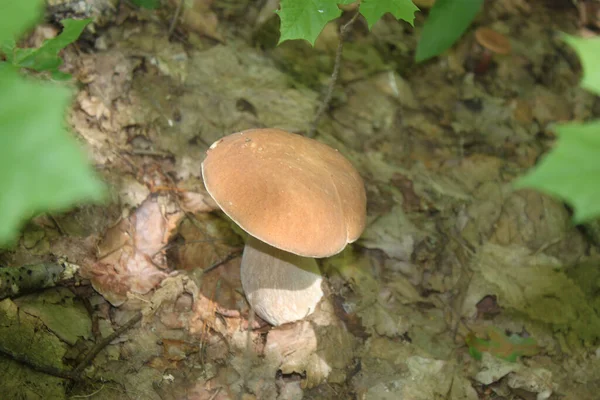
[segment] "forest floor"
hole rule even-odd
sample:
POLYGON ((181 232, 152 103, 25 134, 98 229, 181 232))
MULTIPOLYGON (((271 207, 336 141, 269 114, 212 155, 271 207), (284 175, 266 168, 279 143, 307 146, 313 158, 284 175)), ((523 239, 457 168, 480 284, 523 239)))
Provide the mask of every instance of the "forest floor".
MULTIPOLYGON (((157 399, 168 400, 283 399, 469 399, 597 399, 600 387, 600 274, 597 237, 573 223, 566 205, 536 191, 514 189, 513 180, 526 172, 554 142, 553 124, 563 121, 584 121, 600 114, 600 102, 579 87, 580 69, 577 57, 560 38, 560 32, 581 33, 579 13, 570 1, 496 0, 488 3, 459 43, 442 56, 417 66, 412 60, 425 15, 418 13, 414 29, 388 15, 371 30, 358 18, 344 48, 344 62, 331 105, 318 127, 316 139, 335 147, 355 165, 365 180, 368 199, 368 225, 362 237, 339 255, 319 261, 326 280, 326 296, 316 312, 301 322, 273 328, 250 315, 240 284, 239 267, 244 235, 220 214, 203 187, 200 164, 209 145, 226 134, 257 127, 275 127, 302 134, 308 131, 330 76, 339 38, 337 22, 327 26, 314 48, 299 40, 276 46, 278 17, 272 13, 276 1, 196 1, 196 8, 184 8, 170 38, 169 28, 176 4, 157 11, 135 9, 123 1, 119 7, 92 9, 96 28, 64 52, 66 70, 75 76, 77 94, 67 120, 112 193, 108 205, 84 206, 65 214, 39 216, 28 224, 16 249, 0 254, 1 264, 16 267, 66 259, 80 269, 75 281, 0 303, 0 397, 8 399, 157 399), (478 68, 480 53, 472 35, 478 26, 488 26, 510 38, 512 53, 495 57, 487 68, 478 68), (111 339, 92 360, 81 358, 106 337, 111 339), (66 379, 51 372, 72 370, 75 365, 85 367, 80 375, 66 379)), ((41 25, 29 39, 32 44, 57 33, 54 25, 41 25)), ((73 12, 67 7, 52 14, 56 20, 73 12)))

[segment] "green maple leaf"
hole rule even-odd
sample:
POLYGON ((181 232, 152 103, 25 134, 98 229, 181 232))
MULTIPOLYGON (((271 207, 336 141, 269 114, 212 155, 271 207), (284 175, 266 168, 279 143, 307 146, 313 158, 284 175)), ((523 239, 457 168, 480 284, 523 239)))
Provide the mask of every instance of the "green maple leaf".
POLYGON ((436 0, 423 27, 420 39, 417 47, 415 59, 418 63, 440 54, 449 48, 456 42, 469 26, 481 7, 483 0, 436 0))
POLYGON ((581 86, 594 93, 600 96, 600 68, 597 67, 600 65, 600 38, 597 37, 589 39, 578 38, 564 34, 564 40, 574 48, 580 58, 584 74, 581 82, 581 86))
POLYGON ((8 40, 13 40, 35 24, 40 19, 43 14, 43 0, 23 0, 13 1, 7 0, 0 2, 0 43, 4 42, 8 40))
POLYGON ((340 16, 341 12, 336 3, 344 3, 344 1, 320 0, 281 0, 280 9, 276 12, 279 14, 281 22, 279 44, 287 40, 300 39, 307 40, 313 47, 316 39, 328 22, 340 16))
POLYGON ((534 169, 518 180, 516 184, 516 188, 530 187, 555 196, 566 201, 575 208, 574 219, 576 223, 595 217, 600 216, 600 183, 598 179, 600 172, 600 120, 584 124, 574 123, 561 125, 556 128, 558 139, 554 149, 545 156, 534 169))
POLYGON ((64 112, 70 101, 71 95, 68 89, 44 82, 36 82, 20 76, 14 67, 6 63, 0 64, 0 222, 0 244, 5 244, 13 239, 23 221, 38 212, 47 211, 61 211, 80 201, 102 199, 103 186, 86 160, 76 141, 64 129, 64 112))
MULTIPOLYGON (((535 168, 530 171, 516 182, 517 188, 530 187, 555 196, 571 204, 574 208, 574 222, 579 223, 600 216, 600 183, 597 178, 600 174, 600 119, 587 123, 573 123, 560 125, 556 128, 558 139, 554 149, 549 152, 535 168)), ((574 47, 581 59, 583 70, 582 86, 596 94, 600 94, 600 72, 597 67, 600 63, 600 38, 581 39, 568 36, 564 36, 567 43, 574 47)))
POLYGON ((388 12, 398 19, 401 19, 407 22, 412 26, 414 22, 414 13, 419 10, 411 0, 363 0, 360 5, 360 13, 364 16, 367 21, 369 29, 386 13, 388 12))
POLYGON ((92 20, 88 19, 80 20, 67 19, 60 21, 63 26, 63 31, 56 37, 45 41, 39 48, 14 48, 15 41, 5 43, 2 48, 9 62, 16 66, 31 69, 38 71, 52 71, 56 72, 58 68, 63 62, 58 53, 67 46, 77 40, 81 34, 83 30, 92 20), (11 50, 10 46, 14 47, 11 50))

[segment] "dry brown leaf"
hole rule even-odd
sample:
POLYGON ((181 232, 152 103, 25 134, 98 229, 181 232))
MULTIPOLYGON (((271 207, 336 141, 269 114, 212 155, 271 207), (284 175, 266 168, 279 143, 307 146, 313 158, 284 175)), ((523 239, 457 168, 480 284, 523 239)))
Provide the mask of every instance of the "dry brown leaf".
POLYGON ((164 215, 157 199, 151 198, 145 201, 127 220, 123 220, 113 228, 109 229, 99 246, 99 260, 90 267, 82 267, 82 276, 90 279, 95 290, 102 294, 113 305, 118 306, 125 302, 128 292, 144 294, 156 287, 167 275, 160 268, 166 268, 166 259, 161 250, 167 242, 168 238, 178 216, 174 215, 168 216, 164 215))
POLYGON ((218 206, 206 191, 200 192, 185 192, 181 194, 182 199, 181 206, 185 211, 193 213, 202 212, 209 212, 219 210, 218 206))
POLYGON ((106 118, 110 118, 111 112, 99 97, 89 95, 86 91, 81 91, 77 97, 77 101, 81 109, 88 115, 97 119, 106 118))
POLYGON ((346 377, 345 372, 351 361, 353 354, 353 348, 356 344, 352 336, 334 315, 332 305, 326 300, 319 305, 319 309, 313 315, 310 321, 303 321, 278 327, 269 331, 264 351, 265 358, 284 374, 298 373, 307 375, 301 384, 303 388, 312 388, 326 381, 330 383, 339 383, 345 381, 346 377))
POLYGON ((218 20, 217 16, 210 8, 212 4, 213 0, 193 0, 185 5, 182 14, 182 23, 185 28, 192 30, 199 34, 215 39, 221 42, 225 42, 223 38, 217 30, 218 24, 218 20))
MULTIPOLYGON (((241 240, 232 230, 228 222, 211 214, 205 213, 199 213, 189 217, 180 224, 178 234, 184 239, 185 243, 176 249, 176 263, 178 269, 199 272, 217 263, 228 259, 239 252, 242 246, 241 240)), ((239 309, 245 305, 243 298, 238 291, 242 290, 239 272, 240 257, 236 257, 226 262, 217 269, 203 276, 199 284, 200 292, 208 298, 215 301, 225 309, 239 309)))

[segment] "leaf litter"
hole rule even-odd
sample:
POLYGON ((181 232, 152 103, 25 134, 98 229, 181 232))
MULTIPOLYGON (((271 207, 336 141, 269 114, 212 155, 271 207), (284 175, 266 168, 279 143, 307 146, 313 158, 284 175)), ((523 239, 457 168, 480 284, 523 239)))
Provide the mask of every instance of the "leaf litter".
POLYGON ((112 203, 105 207, 81 207, 73 212, 34 219, 16 251, 1 254, 5 264, 14 266, 62 256, 81 266, 84 287, 88 279, 99 294, 90 293, 86 316, 78 299, 62 288, 2 302, 2 352, 24 353, 37 364, 67 368, 67 350, 79 355, 142 311, 142 321, 106 346, 84 372, 91 382, 76 384, 68 394, 58 378, 34 372, 2 356, 5 393, 27 393, 33 399, 47 381, 55 399, 77 394, 95 398, 292 399, 311 398, 410 399, 561 398, 594 399, 600 384, 598 344, 597 248, 569 223, 569 213, 561 203, 531 191, 514 191, 509 183, 531 165, 548 146, 554 121, 594 115, 591 98, 577 87, 570 54, 560 56, 547 68, 546 60, 557 53, 549 29, 571 31, 577 13, 560 13, 543 5, 531 5, 526 22, 522 22, 523 2, 498 1, 478 18, 509 34, 515 51, 481 76, 468 71, 471 32, 446 54, 426 64, 408 67, 415 40, 394 20, 377 22, 369 34, 360 27, 354 32, 331 112, 321 123, 317 138, 343 152, 362 172, 368 191, 368 228, 359 242, 321 264, 327 276, 327 297, 307 321, 272 329, 250 313, 239 280, 239 255, 245 235, 220 213, 202 186, 200 165, 205 149, 220 136, 251 127, 270 126, 301 132, 308 130, 324 82, 330 73, 334 46, 319 45, 315 51, 293 41, 273 49, 268 29, 276 17, 250 2, 245 8, 218 1, 187 2, 172 41, 160 12, 120 8, 117 20, 97 20, 108 25, 96 35, 94 48, 84 54, 71 49, 65 53, 66 67, 82 84, 68 120, 88 145, 91 157, 112 189, 112 203), (8 337, 27 337, 27 347, 8 337))

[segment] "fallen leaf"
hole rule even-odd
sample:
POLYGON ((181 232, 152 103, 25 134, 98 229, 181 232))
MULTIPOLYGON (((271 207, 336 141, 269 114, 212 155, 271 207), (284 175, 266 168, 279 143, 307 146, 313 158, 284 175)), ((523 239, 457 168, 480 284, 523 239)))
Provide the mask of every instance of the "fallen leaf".
POLYGON ((541 253, 534 253, 525 247, 514 245, 505 247, 487 243, 481 248, 471 264, 474 274, 470 281, 462 311, 463 315, 471 317, 476 313, 476 305, 485 295, 495 295, 499 306, 508 312, 513 311, 523 313, 533 320, 551 325, 555 330, 576 335, 585 343, 593 343, 600 335, 600 316, 590 305, 593 301, 586 296, 584 291, 562 270, 560 260, 541 253))
POLYGON ((73 293, 69 290, 65 288, 52 288, 42 292, 20 297, 14 301, 21 310, 31 315, 38 317, 50 331, 54 332, 60 339, 71 345, 75 345, 78 339, 90 339, 92 325, 90 317, 83 304, 75 299, 73 293))
POLYGON ((82 276, 90 279, 94 288, 115 306, 119 306, 126 301, 128 293, 146 294, 156 286, 168 275, 160 269, 166 268, 166 258, 162 251, 180 215, 176 214, 168 216, 163 214, 160 204, 156 198, 149 198, 127 219, 122 221, 114 227, 108 230, 103 240, 99 246, 99 260, 90 267, 82 267, 82 276))
POLYGON ((466 336, 466 342, 469 347, 469 352, 474 359, 481 360, 482 352, 488 352, 497 357, 510 362, 516 362, 519 357, 524 356, 532 356, 538 353, 540 350, 535 339, 531 337, 522 337, 516 334, 508 335, 496 328, 489 328, 486 333, 486 338, 477 337, 472 331, 466 336))
POLYGON ((210 8, 212 4, 213 0, 193 0, 190 2, 185 1, 182 16, 182 24, 188 29, 192 30, 197 33, 219 41, 224 43, 224 39, 221 34, 217 31, 218 25, 218 17, 210 8))

